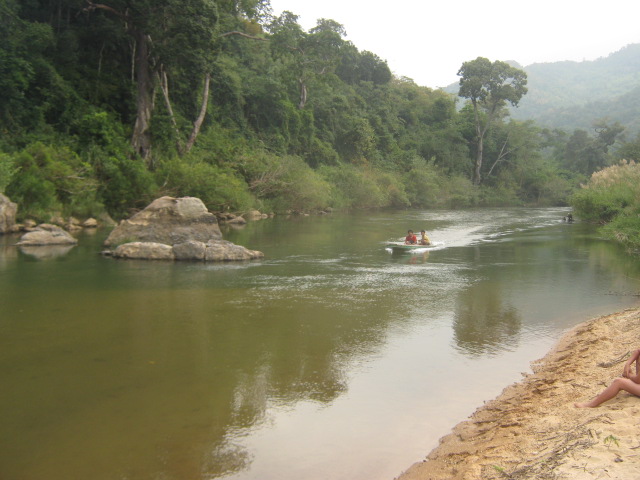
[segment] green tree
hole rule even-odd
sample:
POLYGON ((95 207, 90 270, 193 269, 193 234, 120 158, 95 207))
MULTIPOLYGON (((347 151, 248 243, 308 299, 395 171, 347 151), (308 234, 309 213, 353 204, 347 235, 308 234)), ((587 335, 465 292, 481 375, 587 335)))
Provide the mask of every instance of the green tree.
POLYGON ((609 148, 613 145, 625 129, 617 122, 612 125, 608 125, 605 121, 599 121, 594 127, 596 135, 591 137, 589 133, 583 130, 575 130, 567 142, 564 156, 567 168, 571 170, 582 174, 588 176, 610 164, 609 148))
POLYGON ((23 138, 28 135, 42 134, 47 124, 63 129, 73 117, 73 112, 77 105, 83 103, 77 94, 61 76, 55 65, 53 54, 57 40, 52 26, 45 22, 24 18, 24 13, 32 3, 23 4, 14 0, 0 0, 0 33, 2 37, 0 44, 0 111, 0 127, 4 135, 0 136, 0 142, 18 149, 30 141, 23 138))
POLYGON ((616 158, 620 160, 628 160, 638 162, 640 162, 640 133, 632 140, 624 143, 619 147, 615 153, 616 158))
POLYGON ((48 216, 54 211, 86 216, 98 214, 103 208, 97 197, 98 186, 92 168, 76 154, 67 148, 50 146, 37 142, 14 155, 13 160, 14 166, 20 170, 19 175, 14 175, 6 190, 8 196, 19 205, 23 215, 32 215, 37 218, 48 220, 48 216))
POLYGON ((14 161, 12 157, 6 154, 0 153, 0 194, 4 193, 5 189, 10 182, 17 171, 16 167, 14 165, 14 161))
POLYGON ((298 89, 298 108, 303 109, 307 104, 309 92, 309 84, 319 78, 333 73, 338 66, 341 59, 340 49, 345 43, 343 39, 346 33, 342 25, 332 20, 319 19, 316 26, 307 33, 303 31, 297 22, 298 17, 289 11, 286 11, 270 24, 272 52, 276 58, 290 65, 292 73, 295 77, 298 89))
MULTIPOLYGON (((136 117, 131 140, 134 150, 144 158, 148 158, 151 151, 150 124, 155 104, 154 99, 154 88, 160 82, 168 104, 167 92, 168 88, 167 74, 180 69, 189 71, 191 75, 197 78, 207 77, 210 71, 211 61, 216 49, 218 12, 214 0, 113 0, 111 4, 95 3, 88 0, 84 12, 91 15, 97 15, 103 12, 121 22, 131 39, 136 88, 136 117)), ((208 80, 205 80, 205 91, 208 96, 208 80)))
POLYGON ((363 81, 372 82, 377 85, 387 84, 391 81, 393 77, 386 61, 382 59, 374 53, 367 51, 359 52, 355 46, 350 42, 346 42, 342 47, 340 64, 336 67, 336 74, 345 82, 351 84, 356 84, 363 81))
POLYGON ((499 115, 505 115, 505 109, 507 102, 516 107, 519 101, 527 92, 527 76, 525 72, 500 61, 490 62, 487 58, 479 57, 475 60, 464 62, 457 75, 461 76, 459 96, 470 100, 474 110, 476 155, 473 179, 474 185, 478 185, 482 182, 481 170, 483 162, 483 150, 485 134, 499 115))

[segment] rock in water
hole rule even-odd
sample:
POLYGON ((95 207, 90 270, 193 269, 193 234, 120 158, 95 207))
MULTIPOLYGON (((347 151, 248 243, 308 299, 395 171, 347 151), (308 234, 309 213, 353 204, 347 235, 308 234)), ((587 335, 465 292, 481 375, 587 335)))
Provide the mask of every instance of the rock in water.
POLYGON ((56 245, 74 245, 78 243, 78 241, 66 231, 56 225, 48 224, 40 224, 33 230, 24 234, 16 244, 22 246, 33 246, 56 245))
POLYGON ((191 240, 200 241, 205 243, 212 239, 221 239, 222 235, 215 215, 209 212, 204 204, 199 198, 191 197, 175 198, 166 196, 155 200, 150 205, 127 220, 123 220, 111 233, 105 241, 105 246, 114 246, 133 241, 161 243, 171 245, 185 242, 191 240))
POLYGON ((113 253, 114 256, 120 258, 154 260, 174 260, 174 256, 172 247, 165 244, 153 242, 130 242, 118 246, 113 253))
POLYGON ((0 234, 5 233, 11 232, 16 220, 17 204, 10 201, 11 200, 0 192, 0 234))
POLYGON ((175 198, 163 197, 156 200, 143 210, 127 220, 123 220, 111 233, 105 242, 106 247, 116 247, 111 254, 117 258, 160 260, 218 261, 249 260, 263 257, 262 252, 250 250, 223 239, 216 217, 208 211, 202 200, 192 197, 175 198))

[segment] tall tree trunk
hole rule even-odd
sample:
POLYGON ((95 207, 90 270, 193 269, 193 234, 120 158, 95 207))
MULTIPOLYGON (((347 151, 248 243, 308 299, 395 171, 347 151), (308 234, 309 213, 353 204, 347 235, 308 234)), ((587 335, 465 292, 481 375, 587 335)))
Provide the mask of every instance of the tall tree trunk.
POLYGON ((473 179, 473 184, 477 186, 481 184, 481 171, 483 160, 483 139, 480 135, 477 140, 477 148, 475 166, 474 174, 473 179))
POLYGON ((492 172, 498 163, 509 154, 511 153, 511 150, 507 150, 506 148, 508 144, 510 134, 508 134, 506 139, 501 148, 501 150, 496 159, 487 173, 487 177, 491 176, 492 172))
POLYGON ((484 125, 481 125, 480 116, 478 110, 478 105, 476 101, 472 99, 472 103, 474 108, 474 112, 476 135, 476 147, 477 147, 474 173, 473 178, 473 184, 477 186, 481 184, 482 180, 481 171, 483 163, 483 156, 484 138, 496 113, 495 105, 487 115, 484 125))
POLYGON ((300 101, 298 107, 299 109, 303 109, 305 107, 307 100, 307 88, 303 78, 299 78, 300 90, 300 101))
POLYGON ((192 131, 188 140, 185 147, 185 153, 188 153, 193 146, 199 133, 206 114, 208 103, 209 93, 210 79, 210 75, 208 72, 205 76, 201 106, 200 112, 197 118, 194 122, 192 131))
POLYGON ((149 47, 147 35, 137 29, 134 33, 137 47, 135 59, 136 71, 137 101, 137 114, 132 136, 131 143, 135 151, 145 160, 149 159, 151 151, 151 141, 149 131, 150 120, 154 105, 153 92, 153 85, 149 63, 149 47))
POLYGON ((168 85, 168 80, 167 75, 165 70, 161 66, 161 72, 157 73, 157 75, 163 96, 165 101, 165 105, 169 114, 170 118, 176 137, 176 146, 179 154, 182 155, 184 152, 184 148, 181 141, 181 136, 175 117, 170 99, 168 85))
POLYGON ((473 101, 475 125, 476 133, 476 156, 474 172, 473 179, 473 184, 477 186, 481 184, 481 171, 483 160, 483 141, 485 129, 481 128, 479 115, 478 111, 478 107, 475 101, 473 101))

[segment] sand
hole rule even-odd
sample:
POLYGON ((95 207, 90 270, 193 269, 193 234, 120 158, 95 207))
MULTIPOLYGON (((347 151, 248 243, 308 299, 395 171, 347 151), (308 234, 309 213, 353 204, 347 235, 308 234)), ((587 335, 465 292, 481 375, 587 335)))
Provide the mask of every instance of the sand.
POLYGON ((573 402, 589 400, 606 387, 616 376, 621 376, 623 367, 630 354, 640 347, 640 307, 587 321, 566 333, 551 352, 542 359, 532 363, 532 374, 524 374, 524 379, 505 388, 499 397, 486 403, 466 420, 457 425, 423 461, 415 464, 400 476, 398 480, 420 480, 561 479, 582 480, 605 479, 635 480, 640 478, 640 398, 624 392, 595 409, 577 409, 573 402))

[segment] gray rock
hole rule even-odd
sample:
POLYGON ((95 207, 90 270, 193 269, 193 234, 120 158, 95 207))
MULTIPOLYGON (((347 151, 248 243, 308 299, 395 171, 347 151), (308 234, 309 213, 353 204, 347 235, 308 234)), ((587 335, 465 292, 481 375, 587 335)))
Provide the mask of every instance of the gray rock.
POLYGON ((241 216, 236 216, 226 221, 226 224, 233 225, 245 225, 247 222, 247 220, 241 216))
POLYGON ((112 246, 134 241, 162 243, 170 246, 191 240, 200 241, 205 243, 212 239, 221 239, 222 235, 216 217, 208 211, 201 200, 193 197, 175 198, 166 196, 157 199, 144 209, 127 220, 123 220, 111 233, 105 241, 105 246, 112 246))
POLYGON ((153 242, 130 242, 118 246, 113 253, 113 256, 117 258, 154 260, 174 260, 173 248, 169 245, 153 242))
POLYGON ((196 241, 189 241, 174 245, 173 248, 174 255, 176 260, 194 260, 201 261, 205 260, 205 255, 206 245, 204 242, 196 241))
POLYGON ((106 212, 105 212, 99 215, 97 220, 99 224, 110 227, 115 227, 118 223, 112 219, 106 212))
POLYGON ((74 245, 78 243, 78 241, 66 231, 56 225, 48 224, 42 224, 31 231, 24 234, 16 244, 17 245, 33 246, 54 245, 74 245))
POLYGON ((98 223, 96 219, 94 218, 87 218, 82 224, 83 227, 86 228, 96 228, 98 225, 98 223))
POLYGON ((66 224, 66 222, 64 218, 59 214, 53 214, 50 218, 49 222, 52 224, 56 225, 61 227, 66 224))
POLYGON ((229 261, 250 260, 262 258, 265 256, 262 252, 250 250, 242 246, 237 245, 225 240, 209 241, 206 246, 205 259, 207 261, 229 261))
POLYGON ((256 210, 250 210, 250 211, 242 215, 243 218, 249 221, 262 219, 266 217, 266 215, 263 216, 263 215, 260 211, 256 210))
POLYGON ((16 222, 17 204, 10 201, 11 200, 0 192, 0 234, 4 233, 8 233, 12 231, 12 229, 16 222))
POLYGON ((74 223, 69 223, 65 225, 65 229, 70 232, 76 232, 82 230, 82 226, 79 225, 74 223))
POLYGON ((262 258, 263 254, 232 243, 223 239, 215 216, 207 210, 201 200, 191 197, 178 198, 162 197, 128 220, 122 221, 111 233, 105 242, 106 246, 118 245, 112 253, 115 258, 154 259, 192 261, 215 261, 248 260, 262 258))

